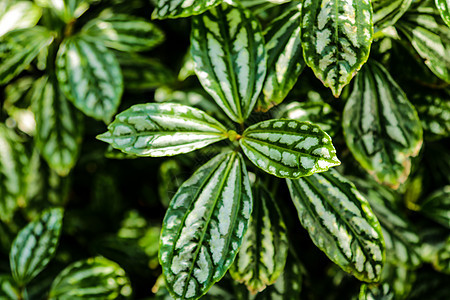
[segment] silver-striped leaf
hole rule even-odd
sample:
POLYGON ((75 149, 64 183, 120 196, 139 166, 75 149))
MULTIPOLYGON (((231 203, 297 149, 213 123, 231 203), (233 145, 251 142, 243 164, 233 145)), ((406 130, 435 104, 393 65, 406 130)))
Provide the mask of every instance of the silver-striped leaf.
POLYGON ((108 131, 98 136, 97 138, 128 154, 156 157, 169 156, 186 153, 202 148, 208 145, 222 140, 228 137, 227 131, 224 126, 201 110, 188 106, 171 103, 150 103, 135 105, 117 115, 114 121, 108 127, 108 131))
POLYGON ((402 17, 412 4, 413 0, 372 0, 373 10, 373 23, 375 27, 375 31, 378 31, 393 25, 402 17))
POLYGON ((254 18, 249 10, 230 6, 224 4, 192 19, 191 46, 191 54, 195 64, 195 71, 202 85, 217 103, 232 120, 238 123, 243 123, 253 110, 262 88, 266 72, 266 54, 263 35, 258 21, 254 18))
POLYGON ((210 9, 218 5, 224 1, 222 0, 157 0, 157 6, 153 12, 152 18, 156 19, 177 18, 187 17, 201 14, 210 9))
POLYGON ((258 184, 254 189, 254 203, 253 210, 248 229, 243 241, 241 248, 233 264, 230 269, 230 273, 233 279, 239 282, 243 282, 252 293, 255 294, 263 290, 268 286, 274 284, 284 269, 288 253, 288 247, 287 230, 280 211, 273 197, 262 184, 258 184))
POLYGON ((101 42, 107 47, 121 51, 134 52, 145 51, 149 50, 162 43, 164 39, 164 33, 155 25, 145 20, 145 19, 125 14, 118 14, 106 13, 90 21, 83 27, 82 32, 83 37, 93 42, 101 42))
POLYGON ((424 4, 415 9, 411 9, 395 24, 411 43, 414 48, 427 66, 436 76, 445 81, 450 83, 450 29, 443 21, 434 7, 426 7, 427 3, 425 0, 424 4))
POLYGON ((37 220, 30 223, 19 232, 12 245, 10 253, 10 258, 11 270, 13 277, 18 284, 23 285, 27 283, 43 270, 53 257, 57 248, 59 237, 61 232, 63 215, 63 209, 59 208, 52 208, 44 211, 37 220))
POLYGON ((239 141, 243 151, 248 158, 257 166, 268 173, 275 176, 283 178, 297 178, 328 170, 328 169, 341 164, 336 155, 336 151, 328 134, 321 130, 319 126, 311 123, 285 119, 274 119, 255 124, 247 128, 239 141))
POLYGON ((395 295, 388 283, 384 283, 375 285, 366 284, 362 284, 360 290, 359 296, 358 299, 361 300, 392 300, 396 299, 395 295))
POLYGON ((19 203, 24 204, 26 196, 26 169, 29 160, 27 156, 24 148, 17 135, 5 126, 0 123, 0 220, 6 222, 10 221, 19 203))
POLYGON ((42 13, 42 10, 32 2, 26 1, 16 1, 3 0, 0 4, 0 37, 9 32, 13 30, 18 29, 29 28, 35 26, 41 17, 42 13))
POLYGON ((385 258, 385 247, 381 227, 367 200, 362 196, 351 182, 346 179, 335 170, 293 180, 287 180, 292 200, 296 206, 301 223, 309 233, 314 244, 320 249, 335 263, 345 271, 350 273, 360 280, 370 282, 375 282, 379 280, 385 258))
POLYGON ((113 53, 108 50, 98 43, 94 43, 84 40, 79 36, 75 36, 65 40, 60 47, 56 61, 57 69, 56 73, 59 82, 60 88, 68 99, 72 101, 77 108, 87 115, 96 119, 109 123, 112 117, 116 112, 120 103, 123 90, 123 81, 119 64, 113 53))
POLYGON ((16 285, 12 277, 8 275, 0 275, 0 299, 3 300, 18 300, 22 299, 22 296, 20 290, 16 285))
POLYGON ((450 0, 435 0, 436 6, 438 9, 440 13, 442 18, 447 25, 448 26, 450 27, 450 0))
POLYGON ((80 17, 89 7, 91 2, 94 0, 36 0, 36 3, 42 7, 50 9, 53 12, 63 21, 66 23, 69 23, 80 17))
POLYGON ((306 64, 303 59, 303 51, 301 46, 300 31, 301 4, 291 8, 270 23, 264 33, 266 42, 266 49, 268 57, 267 66, 267 73, 260 98, 257 105, 257 110, 267 111, 273 106, 282 102, 293 87, 306 64))
POLYGON ((31 98, 33 110, 36 122, 36 146, 50 167, 61 176, 66 176, 74 166, 76 162, 81 148, 82 132, 83 125, 81 113, 76 110, 62 93, 59 88, 56 78, 52 77, 49 78, 45 76, 39 79, 35 84, 31 98))
POLYGON ((249 179, 244 161, 240 153, 230 152, 218 155, 197 170, 178 190, 171 202, 164 219, 160 242, 159 258, 167 284, 167 288, 175 299, 197 299, 204 295, 213 284, 221 279, 233 262, 246 232, 252 209, 252 196, 249 179))
POLYGON ((102 300, 111 299, 126 299, 132 294, 131 286, 128 278, 125 272, 118 264, 103 257, 95 257, 73 263, 64 269, 55 279, 52 284, 49 294, 49 300, 60 300, 97 299, 102 300))
POLYGON ((51 32, 41 26, 36 26, 32 28, 20 29, 12 31, 0 38, 0 85, 7 83, 30 65, 30 63, 34 60, 41 50, 50 45, 54 38, 51 32))
POLYGON ((372 8, 370 0, 304 0, 302 10, 301 37, 305 61, 313 70, 317 78, 321 80, 325 86, 331 88, 333 95, 338 98, 343 88, 349 83, 368 58, 372 41, 373 28, 372 19, 372 8))
POLYGON ((420 211, 428 217, 433 220, 439 223, 450 230, 450 185, 448 185, 435 192, 426 199, 420 205, 420 211))
POLYGON ((419 154, 422 144, 422 128, 417 113, 402 90, 382 65, 374 61, 365 66, 357 77, 353 90, 346 104, 343 114, 343 129, 347 145, 355 158, 376 180, 395 189, 407 179, 411 170, 411 159, 419 154))

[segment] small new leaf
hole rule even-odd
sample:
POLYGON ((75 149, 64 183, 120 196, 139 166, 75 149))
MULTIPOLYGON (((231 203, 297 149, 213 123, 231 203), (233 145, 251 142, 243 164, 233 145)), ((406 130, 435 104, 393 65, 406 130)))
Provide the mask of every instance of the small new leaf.
POLYGON ((191 37, 191 52, 195 65, 195 71, 202 85, 217 103, 232 120, 238 123, 243 123, 250 114, 254 107, 262 88, 266 72, 266 55, 263 35, 258 20, 253 17, 250 11, 225 5, 221 5, 200 16, 193 18, 191 37))
POLYGON ((43 270, 53 257, 55 253, 61 231, 63 215, 63 210, 59 208, 53 208, 43 212, 39 218, 29 224, 19 232, 11 247, 10 256, 11 271, 14 279, 18 284, 23 285, 27 283, 43 270))
POLYGON ((218 5, 224 1, 222 0, 157 0, 157 6, 153 12, 152 18, 157 19, 176 18, 187 17, 204 13, 205 11, 218 5))
POLYGON ((169 156, 190 152, 227 138, 227 131, 224 126, 201 110, 183 105, 171 103, 162 103, 160 104, 150 103, 135 105, 116 116, 115 120, 108 127, 108 132, 100 135, 97 138, 128 154, 156 157, 169 156))
POLYGON ((244 161, 240 153, 233 152, 217 155, 196 171, 178 190, 171 202, 164 219, 160 242, 159 258, 167 284, 167 288, 175 299, 198 299, 207 292, 212 285, 223 277, 234 260, 246 232, 252 209, 252 196, 249 180, 244 161))
POLYGON ((343 88, 349 83, 368 58, 371 44, 373 31, 371 2, 367 0, 304 0, 302 10, 301 37, 305 61, 313 70, 317 78, 321 80, 325 86, 331 88, 333 95, 338 98, 343 88))
POLYGON ((247 128, 240 139, 240 144, 245 154, 254 164, 268 173, 283 178, 298 178, 302 176, 307 176, 319 172, 327 171, 331 167, 338 166, 340 162, 336 156, 336 151, 332 144, 331 138, 316 125, 306 122, 302 122, 294 120, 279 119, 275 119, 258 123, 247 128))
POLYGON ((360 280, 370 282, 375 282, 379 280, 384 262, 385 248, 381 227, 368 202, 356 189, 354 185, 335 170, 330 171, 294 180, 287 180, 292 200, 296 206, 301 223, 309 233, 312 240, 330 259, 345 271, 350 273, 360 280))

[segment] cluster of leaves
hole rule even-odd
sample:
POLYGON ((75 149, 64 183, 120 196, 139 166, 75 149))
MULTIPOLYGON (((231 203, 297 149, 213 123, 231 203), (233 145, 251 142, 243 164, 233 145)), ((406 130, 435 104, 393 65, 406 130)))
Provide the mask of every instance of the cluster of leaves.
POLYGON ((446 147, 450 134, 450 5, 449 0, 300 0, 157 0, 0 0, 0 86, 3 99, 0 128, 0 258, 0 299, 200 299, 414 299, 448 299, 450 292, 446 285, 450 272, 450 157, 446 147), (175 157, 165 160, 137 157, 175 157))

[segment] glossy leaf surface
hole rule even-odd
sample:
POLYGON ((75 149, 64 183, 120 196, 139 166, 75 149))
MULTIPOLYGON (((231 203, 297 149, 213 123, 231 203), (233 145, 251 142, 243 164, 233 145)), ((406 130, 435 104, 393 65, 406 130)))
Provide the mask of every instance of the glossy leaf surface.
POLYGON ((265 31, 266 49, 268 57, 267 66, 267 73, 261 96, 256 109, 265 111, 282 102, 293 87, 302 71, 306 65, 303 59, 303 54, 300 37, 300 29, 301 5, 291 8, 270 23, 265 31))
POLYGON ((442 18, 447 25, 448 26, 450 27, 450 1, 448 0, 435 0, 436 6, 437 7, 442 18))
POLYGON ((50 300, 93 299, 117 299, 120 297, 125 298, 131 295, 131 286, 124 270, 116 263, 102 257, 94 257, 86 260, 75 262, 64 269, 55 279, 51 287, 49 298, 50 300))
POLYGON ((411 158, 418 154, 422 145, 422 130, 417 113, 401 89, 382 65, 374 62, 366 66, 357 77, 352 93, 346 104, 343 115, 343 127, 347 145, 355 158, 376 180, 393 188, 398 188, 408 177, 411 170, 411 158))
POLYGON ((216 142, 227 138, 227 132, 223 125, 202 111, 188 106, 171 103, 162 103, 160 104, 150 103, 148 104, 138 104, 117 115, 115 120, 108 127, 108 132, 98 136, 99 139, 110 144, 115 148, 127 153, 142 156, 150 156, 154 157, 169 156, 190 152, 216 142))
POLYGON ((49 9, 53 11, 60 19, 66 23, 71 22, 79 17, 89 8, 90 2, 93 2, 93 0, 36 0, 36 3, 41 6, 49 9))
POLYGON ((123 90, 123 83, 122 76, 119 65, 114 55, 98 43, 94 43, 84 40, 77 35, 64 41, 59 50, 56 62, 57 66, 57 77, 59 82, 60 88, 66 97, 73 102, 75 106, 87 115, 98 120, 102 120, 108 123, 116 112, 120 103, 123 90))
POLYGON ((218 5, 224 1, 222 0, 161 0, 157 0, 157 6, 152 14, 152 18, 158 19, 175 18, 187 17, 195 15, 201 14, 209 9, 214 7, 218 5))
POLYGON ((368 58, 373 35, 372 12, 372 7, 369 0, 320 0, 316 1, 308 0, 303 1, 302 14, 301 37, 305 61, 313 70, 317 78, 321 80, 325 86, 331 88, 333 95, 338 98, 344 86, 348 84, 368 58))
POLYGON ((168 289, 176 299, 197 299, 208 291, 211 286, 223 277, 234 260, 246 232, 252 209, 252 196, 248 176, 243 158, 239 153, 231 152, 218 155, 197 170, 178 190, 172 200, 164 218, 161 236, 159 258, 162 266, 168 289))
POLYGON ((254 164, 270 174, 283 178, 296 178, 313 174, 317 172, 322 172, 340 164, 330 137, 316 125, 310 123, 284 119, 273 119, 275 120, 264 121, 248 127, 240 140, 240 144, 245 154, 254 164))
POLYGON ((266 56, 263 35, 258 22, 252 15, 250 11, 230 6, 222 5, 202 15, 192 19, 191 48, 192 57, 195 63, 195 71, 202 85, 229 117, 235 122, 242 123, 249 115, 255 105, 263 84, 266 72, 266 56))
POLYGON ((54 255, 57 247, 62 225, 63 214, 63 210, 59 208, 45 210, 38 219, 30 223, 20 231, 13 243, 11 248, 10 255, 11 272, 15 280, 18 284, 26 284, 44 269, 54 255))
POLYGON ((367 200, 356 190, 355 186, 336 171, 330 171, 294 180, 287 180, 292 199, 297 209, 301 223, 309 233, 312 240, 330 259, 345 271, 350 273, 360 280, 370 282, 374 282, 379 280, 384 262, 385 250, 381 227, 367 200))
POLYGON ((248 289, 254 294, 263 290, 268 286, 274 284, 284 269, 288 252, 288 247, 287 230, 280 211, 275 201, 270 193, 266 190, 261 183, 254 188, 254 206, 248 229, 240 250, 230 270, 230 274, 234 280, 245 283, 248 289))
POLYGON ((372 0, 373 10, 373 22, 376 30, 381 30, 387 27, 394 25, 404 14, 409 8, 414 0, 372 0))
POLYGON ((45 159, 51 168, 56 171, 59 175, 66 176, 75 164, 79 154, 81 146, 82 132, 82 117, 78 111, 72 106, 64 95, 60 91, 56 78, 43 77, 36 82, 32 98, 34 115, 36 120, 36 144, 39 149, 41 154, 45 159))
POLYGON ((28 1, 3 1, 0 5, 0 37, 10 31, 17 29, 29 28, 34 26, 39 20, 42 14, 41 9, 33 3, 28 1))

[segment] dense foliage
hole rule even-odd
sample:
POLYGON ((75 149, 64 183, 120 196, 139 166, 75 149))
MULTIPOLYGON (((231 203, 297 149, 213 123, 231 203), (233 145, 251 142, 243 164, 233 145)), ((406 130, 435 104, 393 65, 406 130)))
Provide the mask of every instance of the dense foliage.
POLYGON ((0 299, 348 299, 450 299, 450 157, 448 145, 450 134, 450 0, 92 0, 0 0, 0 299))

